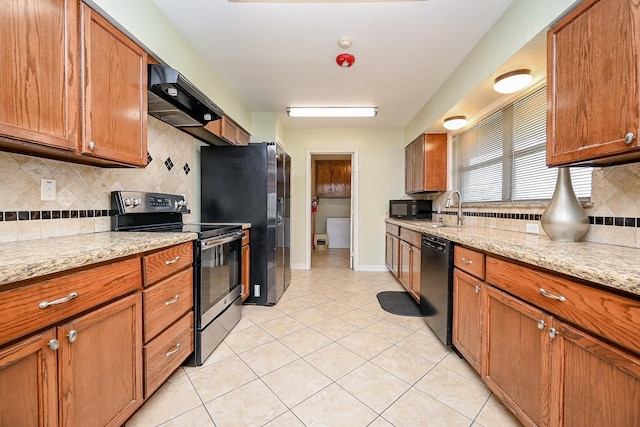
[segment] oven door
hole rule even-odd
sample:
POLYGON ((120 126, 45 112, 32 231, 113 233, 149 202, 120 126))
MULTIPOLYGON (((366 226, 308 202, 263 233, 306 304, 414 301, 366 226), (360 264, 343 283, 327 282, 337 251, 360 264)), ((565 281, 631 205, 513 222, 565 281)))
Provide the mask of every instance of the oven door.
POLYGON ((200 246, 200 258, 199 279, 196 285, 196 303, 198 312, 196 316, 196 328, 203 329, 230 305, 234 300, 233 296, 240 294, 241 278, 241 239, 242 233, 235 232, 231 234, 201 241, 200 246))

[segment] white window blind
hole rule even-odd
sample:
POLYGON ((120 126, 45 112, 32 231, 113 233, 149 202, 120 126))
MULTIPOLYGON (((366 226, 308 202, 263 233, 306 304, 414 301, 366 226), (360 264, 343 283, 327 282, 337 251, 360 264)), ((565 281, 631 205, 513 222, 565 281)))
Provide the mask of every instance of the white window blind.
MULTIPOLYGON (((453 139, 457 168, 458 186, 465 202, 487 202, 541 200, 550 199, 554 191, 557 174, 557 168, 546 168, 546 87, 541 89, 517 101, 483 120, 473 127, 453 139)), ((578 197, 591 197, 591 168, 572 168, 571 173, 575 192, 578 197)))

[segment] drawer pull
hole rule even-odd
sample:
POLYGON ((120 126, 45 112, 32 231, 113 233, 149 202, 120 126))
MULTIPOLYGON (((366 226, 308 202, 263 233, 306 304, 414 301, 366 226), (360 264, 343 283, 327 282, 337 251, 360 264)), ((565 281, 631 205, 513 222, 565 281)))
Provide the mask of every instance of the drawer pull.
POLYGON ((172 260, 165 260, 165 265, 168 265, 173 264, 179 261, 180 259, 180 257, 178 256, 172 260))
POLYGON ((177 302, 178 302, 179 298, 179 294, 176 294, 174 298, 165 302, 165 306, 168 306, 177 302))
POLYGON ((178 352, 181 346, 180 343, 177 343, 174 348, 174 349, 169 351, 166 353, 166 357, 170 357, 171 356, 177 352, 178 352))
POLYGON ((66 297, 64 297, 56 300, 50 301, 43 301, 39 303, 39 308, 42 309, 47 308, 48 306, 60 304, 70 301, 74 299, 78 296, 78 292, 72 292, 66 297))
POLYGON ((461 260, 464 263, 469 264, 473 264, 473 261, 471 260, 465 259, 467 258, 462 257, 461 260))
POLYGON ((557 296, 548 292, 544 289, 543 288, 539 288, 539 292, 544 296, 551 299, 555 299, 561 302, 562 302, 566 301, 566 297, 562 296, 563 295, 557 296))

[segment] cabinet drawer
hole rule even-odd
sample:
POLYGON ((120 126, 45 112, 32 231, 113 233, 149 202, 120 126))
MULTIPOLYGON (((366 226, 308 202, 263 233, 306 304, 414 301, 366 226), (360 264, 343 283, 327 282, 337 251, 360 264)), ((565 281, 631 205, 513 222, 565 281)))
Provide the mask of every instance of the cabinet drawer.
POLYGON ((637 326, 640 322, 640 302, 581 284, 524 266, 493 258, 486 257, 486 281, 554 315, 633 351, 640 354, 640 331, 637 326), (564 302, 549 296, 563 297, 564 302), (542 295, 546 291, 550 296, 542 295))
POLYGON ((189 268, 143 291, 144 343, 150 340, 185 313, 193 308, 193 269, 189 268))
POLYGON ((27 286, 16 288, 0 293, 0 344, 20 337, 48 326, 126 294, 141 288, 140 260, 136 258, 127 260, 66 275, 27 286), (54 303, 59 300, 70 297, 73 292, 77 295, 65 302, 54 303), (43 308, 39 305, 47 303, 51 304, 43 308))
POLYGON ((485 276, 485 255, 482 253, 456 245, 454 249, 454 264, 457 268, 484 280, 485 276))
POLYGON ((386 223, 386 232, 395 236, 399 236, 400 234, 399 229, 400 231, 400 227, 396 225, 386 223))
POLYGON ((249 229, 243 229, 242 232, 242 246, 245 246, 249 244, 250 242, 250 240, 249 229))
POLYGON ((194 348, 194 322, 193 311, 187 314, 151 342, 144 346, 143 352, 145 375, 145 398, 155 391, 181 364, 191 353, 194 348))
POLYGON ((412 245, 419 248, 421 247, 421 233, 401 227, 400 230, 400 238, 406 241, 412 245))
POLYGON ((143 268, 145 281, 144 282, 146 287, 192 264, 193 260, 193 242, 189 242, 174 246, 152 254, 143 257, 143 268))

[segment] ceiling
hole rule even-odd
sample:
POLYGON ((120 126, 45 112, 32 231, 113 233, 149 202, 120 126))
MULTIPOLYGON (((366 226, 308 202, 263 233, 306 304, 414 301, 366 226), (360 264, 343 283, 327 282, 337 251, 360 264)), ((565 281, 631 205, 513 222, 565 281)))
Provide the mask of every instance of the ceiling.
POLYGON ((276 112, 286 127, 405 127, 418 112, 514 0, 465 0, 361 1, 233 2, 221 0, 153 0, 161 10, 252 112, 276 112), (285 115, 288 106, 378 106, 378 116, 372 119, 292 119, 285 115), (344 69, 336 64, 335 57, 342 52, 352 53, 356 59, 353 67, 344 69), (352 37, 353 45, 345 51, 338 44, 338 39, 344 35, 352 37))

